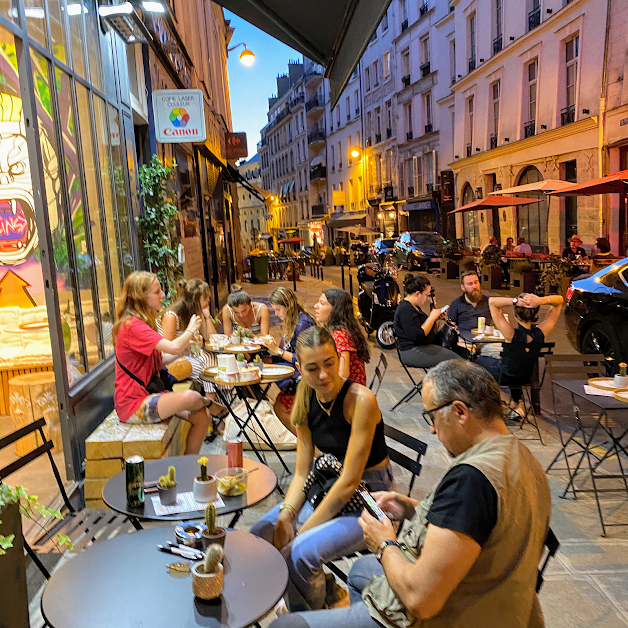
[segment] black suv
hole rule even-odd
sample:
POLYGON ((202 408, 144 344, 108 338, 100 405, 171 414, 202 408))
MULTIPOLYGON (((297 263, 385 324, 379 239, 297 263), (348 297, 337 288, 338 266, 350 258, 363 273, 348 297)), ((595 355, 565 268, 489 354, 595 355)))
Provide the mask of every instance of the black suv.
POLYGON ((394 247, 397 262, 400 266, 405 265, 409 270, 418 269, 427 269, 440 266, 440 255, 445 242, 442 236, 438 232, 416 231, 402 233, 394 247))
POLYGON ((573 281, 567 293, 567 305, 565 311, 565 322, 568 339, 574 348, 582 353, 601 353, 610 358, 616 363, 628 361, 628 257, 615 263, 600 270, 591 276, 573 281))

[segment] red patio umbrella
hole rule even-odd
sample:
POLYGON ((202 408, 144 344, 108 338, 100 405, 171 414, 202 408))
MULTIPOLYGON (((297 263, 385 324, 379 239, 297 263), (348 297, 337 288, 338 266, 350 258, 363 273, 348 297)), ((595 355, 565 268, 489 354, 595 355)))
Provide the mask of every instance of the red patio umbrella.
POLYGON ((284 239, 278 241, 278 243, 289 244, 296 244, 300 243, 304 241, 302 238, 298 237, 292 237, 284 239))
POLYGON ((490 196, 480 199, 449 212, 450 214, 463 211, 480 210, 498 208, 536 203, 543 199, 535 198, 524 198, 508 196, 490 196))
POLYGON ((623 170, 600 178, 581 183, 577 183, 565 188, 548 193, 554 196, 591 195, 599 194, 628 192, 628 170, 623 170))

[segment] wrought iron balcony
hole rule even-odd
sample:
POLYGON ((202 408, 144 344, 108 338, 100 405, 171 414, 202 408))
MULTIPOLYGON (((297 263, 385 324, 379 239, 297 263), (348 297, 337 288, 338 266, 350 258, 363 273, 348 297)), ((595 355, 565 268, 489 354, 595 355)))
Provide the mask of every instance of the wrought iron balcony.
POLYGON ((528 31, 532 30, 540 25, 541 21, 541 11, 539 7, 528 13, 528 31))
POLYGON ((401 32, 404 32, 408 27, 408 21, 407 19, 403 21, 402 20, 401 27, 401 32))
POLYGON ((433 131, 433 126, 431 123, 425 125, 424 130, 425 134, 432 133, 433 131))
POLYGON ((375 144, 380 143, 382 138, 381 133, 377 133, 376 135, 375 133, 375 144))
POLYGON ((502 50, 502 35, 500 35, 494 39, 493 40, 493 56, 502 50))
POLYGON ((311 80, 315 78, 323 78, 323 74, 319 70, 311 69, 305 73, 305 83, 307 83, 311 80))
POLYGON ((403 76, 402 76, 401 80, 404 87, 408 87, 410 84, 410 74, 408 74, 403 76))
POLYGON ((324 142, 326 137, 325 131, 322 129, 316 129, 308 134, 308 144, 312 144, 318 142, 324 142))
POLYGON ((422 16, 426 14, 428 12, 429 8, 428 4, 429 3, 425 2, 420 6, 420 16, 422 16))
POLYGON ((427 76, 430 72, 430 63, 429 61, 424 63, 420 65, 421 76, 423 77, 427 76))
POLYGON ((561 127, 571 123, 575 122, 575 105, 571 105, 561 110, 561 127))
POLYGON ((327 171, 325 166, 321 164, 318 164, 310 168, 310 181, 314 181, 324 179, 326 178, 327 171))
POLYGON ((497 134, 492 134, 489 139, 490 141, 490 149, 494 149, 497 148, 497 140, 498 142, 497 134))
POLYGON ((297 97, 290 101, 290 107, 292 108, 304 102, 305 98, 304 94, 299 94, 297 97))
POLYGON ((469 58, 468 65, 468 71, 469 73, 475 70, 476 66, 476 59, 474 55, 473 57, 469 58))
POLYGON ((306 112, 310 112, 312 109, 317 108, 322 108, 324 105, 323 99, 317 95, 308 100, 305 106, 306 112))
POLYGON ((409 141, 413 139, 413 133, 412 131, 408 131, 406 134, 406 140, 409 141))
POLYGON ((466 155, 467 157, 471 157, 472 153, 472 146, 470 143, 466 145, 466 155))
POLYGON ((311 213, 312 217, 321 217, 325 215, 326 213, 326 206, 323 204, 317 204, 311 206, 311 213))
POLYGON ((409 186, 407 189, 408 193, 407 196, 410 197, 414 197, 415 193, 415 189, 414 186, 409 186))
POLYGON ((535 134, 535 121, 530 121, 524 124, 524 138, 528 138, 534 136, 535 134))
POLYGON ((392 137, 392 130, 391 128, 387 128, 386 131, 386 138, 389 139, 392 137))

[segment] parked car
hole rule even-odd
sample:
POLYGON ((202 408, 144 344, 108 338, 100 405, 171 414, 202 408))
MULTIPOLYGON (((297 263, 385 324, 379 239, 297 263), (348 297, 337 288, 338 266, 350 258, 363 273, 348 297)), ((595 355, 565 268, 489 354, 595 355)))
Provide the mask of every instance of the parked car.
POLYGON ((436 232, 413 231, 401 234, 394 246, 395 256, 399 266, 404 265, 410 270, 416 269, 429 270, 430 268, 439 267, 440 263, 440 256, 445 241, 441 235, 436 232))
POLYGON ((380 264, 385 260, 387 256, 395 256, 395 251, 394 247, 396 240, 395 238, 378 238, 373 243, 371 247, 371 252, 380 264))
POLYGON ((573 281, 567 293, 567 305, 565 309, 565 321, 567 336, 573 347, 582 353, 601 353, 614 361, 615 365, 622 361, 628 361, 628 257, 587 277, 573 281))

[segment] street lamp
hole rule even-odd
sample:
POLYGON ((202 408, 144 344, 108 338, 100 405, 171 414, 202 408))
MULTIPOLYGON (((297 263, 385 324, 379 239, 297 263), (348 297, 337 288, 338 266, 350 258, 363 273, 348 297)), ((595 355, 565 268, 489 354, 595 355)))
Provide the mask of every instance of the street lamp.
POLYGON ((379 212, 377 216, 380 220, 384 218, 384 214, 381 212, 379 212))
POLYGON ((360 156, 360 152, 357 148, 353 148, 350 154, 354 159, 358 159, 360 156))
POLYGON ((394 219, 395 217, 395 213, 394 211, 390 211, 389 213, 389 217, 390 219, 394 219))
POLYGON ((240 46, 244 46, 244 49, 240 55, 240 60, 242 64, 248 67, 252 66, 255 61, 255 55, 252 51, 248 50, 245 43, 242 42, 232 47, 227 49, 227 53, 231 52, 240 46))

